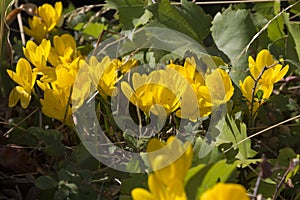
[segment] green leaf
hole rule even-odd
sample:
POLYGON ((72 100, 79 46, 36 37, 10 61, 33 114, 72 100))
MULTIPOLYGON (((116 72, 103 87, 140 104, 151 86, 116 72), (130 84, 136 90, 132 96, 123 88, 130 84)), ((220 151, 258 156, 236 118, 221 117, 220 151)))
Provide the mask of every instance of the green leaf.
POLYGON ((228 164, 227 165, 226 160, 221 160, 214 164, 207 165, 201 164, 189 170, 185 180, 185 188, 188 199, 199 199, 200 195, 205 191, 213 186, 218 182, 225 182, 230 176, 236 167, 236 163, 228 164))
MULTIPOLYGON (((199 42, 199 39, 197 35, 190 24, 190 22, 177 10, 174 6, 170 4, 169 0, 162 0, 158 3, 154 4, 148 7, 148 9, 153 15, 154 19, 155 19, 160 23, 173 30, 175 30, 185 34, 191 37, 199 42)), ((171 38, 175 40, 177 38, 171 38)))
POLYGON ((203 180, 205 176, 210 169, 213 165, 213 164, 206 165, 202 164, 199 165, 190 169, 187 174, 184 181, 185 189, 188 199, 196 199, 197 193, 197 187, 194 186, 198 186, 202 185, 203 180))
POLYGON ((147 175, 145 174, 131 174, 130 178, 123 179, 122 182, 121 186, 120 191, 122 194, 126 194, 130 195, 132 190, 135 188, 144 188, 146 189, 148 184, 147 181, 147 175))
POLYGON ((186 0, 181 0, 181 5, 180 7, 176 7, 177 9, 181 14, 189 23, 189 24, 193 30, 197 35, 197 36, 200 41, 200 42, 207 37, 210 33, 210 28, 212 19, 211 16, 207 15, 201 7, 192 2, 190 2, 186 0))
POLYGON ((238 167, 243 168, 244 168, 252 164, 257 164, 263 161, 261 160, 263 159, 246 159, 244 160, 236 160, 236 163, 238 167))
POLYGON ((93 38, 98 38, 100 34, 102 31, 107 29, 107 25, 105 25, 101 23, 91 23, 87 25, 82 32, 86 34, 95 37, 93 38))
POLYGON ((294 161, 293 159, 293 163, 296 165, 292 167, 295 167, 291 169, 291 170, 287 175, 285 179, 286 182, 297 174, 299 170, 300 165, 299 164, 299 160, 300 156, 298 153, 297 158, 296 157, 294 161))
MULTIPOLYGON (((219 150, 217 146, 214 146, 212 150, 204 157, 200 159, 196 156, 194 157, 193 162, 193 163, 200 164, 209 164, 214 163, 220 160, 225 158, 224 155, 219 150)), ((203 140, 201 137, 198 137, 194 145, 194 149, 195 155, 199 155, 201 147, 203 143, 204 138, 203 140)))
POLYGON ((77 26, 73 27, 73 30, 78 31, 82 29, 84 25, 84 23, 82 22, 79 23, 75 25, 77 26))
POLYGON ((37 139, 41 141, 45 146, 45 153, 49 155, 62 155, 65 151, 65 147, 61 142, 63 138, 62 134, 59 131, 51 129, 45 130, 41 128, 35 127, 30 127, 28 130, 31 134, 37 137, 37 139))
POLYGON ((135 21, 143 15, 145 11, 144 8, 147 4, 148 1, 146 0, 106 0, 107 6, 108 7, 118 10, 119 15, 121 24, 123 24, 123 29, 126 30, 132 29, 135 27, 133 21, 135 21))
POLYGON ((280 166, 287 166, 285 167, 289 166, 290 162, 292 159, 297 157, 297 155, 292 148, 288 147, 286 147, 284 148, 279 150, 279 154, 278 158, 276 162, 279 162, 275 164, 278 164, 280 166))
POLYGON ((226 160, 221 160, 212 166, 210 169, 206 174, 202 182, 201 186, 198 187, 197 198, 199 198, 202 193, 213 186, 218 182, 224 182, 230 177, 231 173, 235 170, 236 166, 236 164, 235 163, 229 164, 226 163, 226 160))
POLYGON ((49 176, 41 176, 37 178, 34 183, 36 186, 37 187, 42 190, 46 190, 57 187, 58 183, 51 177, 49 176))
POLYGON ((225 156, 231 160, 233 159, 232 156, 236 156, 234 157, 241 160, 246 160, 256 155, 255 151, 251 149, 251 140, 247 139, 240 144, 236 146, 236 144, 248 137, 247 136, 247 129, 245 123, 233 119, 228 115, 221 119, 215 124, 214 123, 210 136, 209 134, 210 140, 202 143, 199 153, 199 157, 202 159, 203 157, 208 155, 216 146, 226 149, 230 148, 232 146, 236 147, 230 150, 225 156), (238 152, 236 152, 235 148, 238 150, 238 152))
POLYGON ((284 48, 285 43, 283 39, 285 39, 284 26, 284 21, 283 16, 280 16, 275 19, 275 20, 271 22, 267 29, 268 36, 272 42, 282 48, 284 48))
POLYGON ((280 1, 275 1, 271 2, 262 2, 255 4, 253 10, 263 15, 269 20, 273 18, 274 16, 280 12, 280 8, 281 4, 280 1))
POLYGON ((213 20, 213 25, 211 29, 213 38, 218 48, 226 54, 231 61, 232 67, 230 75, 234 83, 238 85, 239 80, 243 80, 247 74, 245 73, 248 66, 247 60, 248 58, 248 53, 241 54, 243 50, 247 45, 255 34, 256 33, 256 29, 251 18, 248 10, 232 10, 232 8, 228 8, 222 13, 216 14, 213 20))
POLYGON ((99 161, 94 158, 87 150, 84 146, 83 144, 79 144, 76 148, 72 153, 72 159, 73 161, 76 165, 77 166, 81 168, 86 169, 93 171, 97 170, 99 165, 100 165, 99 161))
POLYGON ((38 142, 37 138, 35 137, 31 134, 23 131, 19 129, 14 129, 9 135, 7 142, 10 144, 14 144, 28 146, 37 146, 38 142))
MULTIPOLYGON (((300 4, 299 3, 295 5, 290 9, 290 11, 291 13, 298 14, 300 13, 300 4)), ((297 1, 289 1, 288 3, 291 5, 295 3, 297 1)))
MULTIPOLYGON (((288 38, 291 42, 287 44, 290 44, 291 51, 295 51, 297 55, 297 59, 295 56, 294 59, 297 63, 298 62, 300 61, 300 36, 299 38, 300 32, 300 24, 298 23, 289 21, 289 15, 287 14, 285 15, 284 16, 285 24, 286 24, 288 31, 288 38)), ((287 49, 289 52, 289 47, 287 49)))
POLYGON ((146 25, 144 24, 148 23, 152 16, 152 13, 150 11, 146 10, 145 9, 145 13, 139 18, 137 18, 133 19, 133 21, 134 27, 138 27, 142 25, 146 25))
POLYGON ((273 107, 280 109, 280 111, 288 111, 289 109, 289 97, 281 94, 277 94, 279 95, 273 95, 269 98, 271 103, 275 106, 273 107))
MULTIPOLYGON (((245 123, 241 122, 238 120, 233 120, 228 114, 226 118, 226 122, 224 125, 220 135, 218 139, 217 138, 217 143, 221 144, 224 143, 229 143, 231 142, 234 146, 238 143, 246 138, 247 138, 247 129, 245 123)), ((251 149, 251 140, 247 139, 240 144, 236 146, 239 151, 236 157, 237 158, 241 160, 246 160, 249 158, 251 158, 256 155, 255 151, 251 149)))

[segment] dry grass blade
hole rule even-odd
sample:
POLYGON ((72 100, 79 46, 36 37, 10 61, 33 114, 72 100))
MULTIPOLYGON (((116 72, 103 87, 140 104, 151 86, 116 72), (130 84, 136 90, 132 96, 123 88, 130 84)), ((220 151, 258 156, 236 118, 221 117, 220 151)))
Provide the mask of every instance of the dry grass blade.
POLYGON ((275 16, 264 25, 259 32, 255 34, 251 40, 243 50, 237 57, 236 59, 238 59, 246 52, 247 52, 251 44, 266 30, 267 30, 267 29, 271 23, 284 13, 288 10, 290 9, 299 3, 300 1, 298 1, 284 9, 275 16))
POLYGON ((286 123, 297 119, 300 118, 300 115, 296 115, 298 116, 293 117, 278 123, 271 126, 256 133, 240 141, 228 149, 223 152, 226 153, 232 149, 236 147, 247 140, 248 140, 259 135, 263 133, 279 126, 286 123))
MULTIPOLYGON (((243 3, 252 3, 269 2, 274 2, 274 0, 233 0, 229 1, 205 1, 207 2, 200 1, 202 2, 193 1, 195 4, 200 5, 205 5, 222 4, 226 4, 243 3)), ((182 3, 178 2, 173 2, 172 4, 176 5, 180 5, 182 3)), ((292 1, 290 0, 280 0, 283 1, 292 1)))

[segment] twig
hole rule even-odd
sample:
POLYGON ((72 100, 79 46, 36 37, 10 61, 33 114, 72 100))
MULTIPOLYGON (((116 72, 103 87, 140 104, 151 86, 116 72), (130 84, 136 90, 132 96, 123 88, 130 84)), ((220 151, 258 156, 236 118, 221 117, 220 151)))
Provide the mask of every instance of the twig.
POLYGON ((83 12, 87 12, 94 8, 101 7, 105 6, 107 4, 98 4, 94 5, 86 5, 82 7, 80 7, 74 10, 69 12, 64 15, 64 18, 69 17, 67 16, 74 14, 72 13, 77 13, 82 11, 83 12))
POLYGON ((257 195, 258 190, 261 180, 261 173, 260 173, 257 179, 254 190, 252 199, 255 200, 257 195))
POLYGON ((250 124, 252 128, 253 126, 253 124, 252 124, 254 120, 256 113, 257 112, 253 113, 254 104, 255 102, 255 93, 257 86, 265 71, 277 65, 278 64, 277 62, 269 66, 264 66, 259 75, 256 79, 251 74, 252 79, 254 80, 254 84, 252 90, 251 104, 250 111, 250 115, 249 124, 250 124))
MULTIPOLYGON (((23 27, 22 18, 21 12, 17 14, 18 25, 19 25, 21 40, 24 47, 26 43, 26 41, 23 27)), ((15 0, 14 6, 17 8, 18 6, 18 0, 15 0)))
POLYGON ((289 172, 293 170, 298 164, 299 166, 299 159, 294 159, 292 160, 291 160, 288 168, 285 172, 283 176, 280 181, 276 186, 275 192, 274 192, 272 200, 275 200, 278 194, 279 190, 283 184, 289 172))
POLYGON ((253 127, 252 124, 254 120, 255 112, 253 115, 253 111, 255 100, 255 96, 256 90, 258 83, 261 78, 263 74, 268 68, 267 66, 264 66, 259 75, 256 80, 255 78, 251 76, 254 81, 254 84, 252 90, 251 104, 250 107, 250 117, 249 121, 250 119, 249 123, 251 126, 252 127, 253 127))
MULTIPOLYGON (((115 32, 107 30, 103 30, 99 36, 97 41, 93 52, 92 55, 93 56, 95 55, 98 48, 100 44, 101 43, 105 33, 109 33, 123 36, 122 34, 115 32)), ((119 39, 121 40, 120 41, 125 38, 127 37, 123 37, 119 39)), ((102 48, 104 49, 107 47, 102 48)), ((107 46, 109 46, 108 44, 107 46)))
POLYGON ((17 123, 15 127, 13 127, 6 132, 3 136, 6 137, 17 127, 29 118, 36 112, 40 109, 38 108, 37 108, 33 111, 23 119, 19 122, 17 123))

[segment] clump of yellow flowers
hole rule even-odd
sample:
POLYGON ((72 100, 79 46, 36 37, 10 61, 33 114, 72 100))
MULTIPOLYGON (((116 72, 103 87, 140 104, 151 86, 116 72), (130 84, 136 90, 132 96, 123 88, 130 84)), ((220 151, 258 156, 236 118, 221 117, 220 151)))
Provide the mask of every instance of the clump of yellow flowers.
MULTIPOLYGON (((58 120, 70 126, 72 110, 79 108, 90 94, 90 85, 96 86, 99 94, 105 98, 115 95, 117 90, 116 85, 121 79, 122 75, 138 65, 137 61, 133 59, 127 59, 122 61, 117 59, 111 59, 106 55, 100 62, 95 56, 91 56, 86 62, 83 58, 86 58, 77 51, 76 42, 72 36, 68 34, 59 36, 54 36, 52 41, 43 39, 39 45, 32 41, 28 41, 23 50, 25 57, 19 60, 15 72, 11 70, 7 70, 8 74, 18 85, 11 92, 9 98, 9 106, 14 107, 20 99, 22 108, 27 108, 31 99, 32 94, 36 95, 36 91, 34 88, 35 82, 42 92, 43 96, 40 100, 42 107, 42 111, 45 115, 58 120), (78 71, 81 69, 80 77, 77 77, 78 71), (76 79, 77 84, 73 85, 76 79)), ((194 119, 208 115, 212 112, 213 108, 230 100, 234 91, 230 77, 223 69, 216 69, 203 75, 196 70, 195 60, 192 58, 186 58, 184 66, 172 64, 167 65, 166 69, 155 70, 148 74, 133 73, 132 78, 133 90, 127 81, 121 81, 121 89, 130 102, 137 106, 148 115, 152 112, 153 114, 158 115, 162 113, 161 108, 165 110, 167 115, 175 112, 178 117, 195 120, 194 119)))
MULTIPOLYGON (((193 156, 192 145, 188 142, 182 144, 175 136, 171 136, 166 143, 162 142, 155 138, 150 140, 147 147, 148 159, 153 171, 148 177, 148 184, 149 190, 142 188, 134 188, 131 193, 134 200, 187 200, 187 196, 184 187, 184 180, 191 165, 193 156)), ((247 200, 251 199, 247 195, 246 189, 242 186, 238 184, 222 183, 218 183, 213 187, 204 192, 200 197, 199 200, 247 200)))
POLYGON ((249 110, 250 110, 250 114, 251 118, 255 118, 257 114, 258 109, 262 104, 266 102, 266 99, 268 99, 272 93, 273 89, 273 85, 283 78, 288 71, 290 65, 283 66, 276 60, 272 56, 268 50, 264 49, 258 53, 256 60, 255 60, 250 56, 248 60, 249 63, 250 75, 246 77, 244 81, 239 83, 241 90, 243 95, 247 101, 249 110))
POLYGON ((53 41, 53 46, 51 46, 50 40, 43 39, 39 45, 29 40, 23 50, 23 52, 26 58, 22 58, 17 62, 16 72, 9 70, 6 71, 12 79, 18 84, 11 92, 9 98, 9 107, 13 107, 20 100, 22 108, 27 108, 31 99, 31 93, 36 95, 36 91, 34 88, 35 83, 38 85, 39 89, 43 91, 43 96, 40 100, 42 107, 42 112, 49 117, 57 119, 70 125, 70 121, 71 111, 69 103, 69 98, 74 80, 79 67, 79 61, 83 58, 78 53, 76 49, 76 43, 73 37, 67 33, 61 36, 54 36, 53 41))
POLYGON ((60 25, 62 21, 62 11, 63 7, 61 2, 56 2, 54 7, 51 5, 46 3, 36 9, 35 14, 37 15, 33 16, 33 18, 28 20, 29 28, 24 26, 24 30, 27 35, 32 36, 35 40, 35 41, 39 43, 43 40, 42 39, 46 38, 48 33, 54 29, 55 27, 60 25))
POLYGON ((137 106, 148 115, 152 112, 154 114, 162 113, 157 109, 162 108, 154 105, 161 105, 165 110, 167 115, 175 111, 178 117, 194 120, 198 118, 210 115, 214 108, 229 101, 234 92, 231 80, 228 74, 222 69, 218 68, 204 74, 196 70, 196 63, 194 58, 186 58, 183 66, 174 64, 172 63, 167 65, 165 69, 152 71, 149 75, 144 74, 134 73, 131 77, 133 88, 125 81, 121 83, 121 89, 130 102, 137 106))
POLYGON ((118 78, 118 70, 124 67, 128 70, 128 65, 131 67, 138 63, 134 60, 130 60, 125 63, 117 59, 110 60, 107 56, 100 63, 95 57, 91 57, 88 64, 84 60, 84 56, 78 53, 75 40, 70 34, 66 34, 59 36, 54 36, 52 46, 50 40, 43 39, 39 45, 29 40, 23 50, 26 59, 22 58, 18 61, 15 72, 11 70, 7 70, 8 75, 18 84, 11 92, 9 96, 9 107, 15 106, 19 100, 23 108, 27 108, 30 102, 32 94, 36 95, 36 91, 34 88, 35 83, 43 93, 43 97, 39 99, 42 106, 42 112, 47 116, 59 120, 67 125, 71 126, 72 107, 80 108, 85 98, 89 96, 90 83, 97 85, 97 89, 101 95, 106 97, 111 95, 118 78), (79 77, 81 88, 73 88, 79 69, 87 67, 87 77, 79 77), (78 103, 74 104, 75 101, 71 101, 72 93, 74 98, 78 103))

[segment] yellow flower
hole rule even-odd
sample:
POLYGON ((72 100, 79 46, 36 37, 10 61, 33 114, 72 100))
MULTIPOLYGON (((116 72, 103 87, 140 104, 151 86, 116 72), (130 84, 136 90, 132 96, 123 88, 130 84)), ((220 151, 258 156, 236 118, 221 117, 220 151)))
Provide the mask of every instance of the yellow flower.
POLYGON ((57 66, 55 70, 57 76, 57 80, 56 84, 60 87, 62 88, 67 87, 71 87, 73 84, 76 77, 77 71, 76 71, 73 69, 68 68, 68 66, 62 64, 58 66, 57 66))
POLYGON ((38 16, 41 17, 47 28, 48 32, 49 32, 57 25, 59 25, 62 15, 62 4, 61 2, 57 2, 56 1, 54 9, 52 5, 46 3, 39 7, 38 8, 38 16))
POLYGON ((179 200, 186 200, 186 194, 184 190, 184 179, 191 164, 193 155, 192 146, 188 143, 183 144, 175 137, 170 137, 167 141, 167 143, 164 143, 155 138, 150 140, 147 147, 148 159, 152 168, 155 171, 149 175, 148 180, 149 191, 145 189, 141 188, 135 188, 132 192, 132 196, 134 200, 168 200, 172 199, 179 200))
POLYGON ((70 104, 69 105, 70 88, 65 88, 67 89, 46 89, 44 92, 44 99, 40 99, 40 101, 42 105, 42 112, 48 117, 56 119, 70 126, 71 124, 71 118, 72 112, 70 104))
POLYGON ((43 39, 40 45, 36 45, 33 41, 29 41, 26 43, 26 47, 23 47, 23 52, 26 58, 36 67, 40 69, 46 67, 47 65, 47 60, 50 52, 51 44, 49 40, 47 40, 43 39))
POLYGON ((23 50, 24 54, 26 57, 36 68, 32 70, 42 76, 41 80, 50 82, 56 80, 55 68, 47 66, 47 61, 50 51, 51 45, 50 41, 43 39, 40 45, 36 45, 34 42, 30 41, 26 42, 26 46, 23 50))
POLYGON ((119 71, 123 74, 124 74, 130 71, 130 70, 138 65, 138 61, 134 59, 122 59, 122 61, 118 60, 120 59, 115 59, 113 60, 112 61, 112 65, 116 65, 113 67, 119 70, 117 71, 119 71))
POLYGON ((12 70, 7 70, 8 75, 20 86, 16 86, 11 92, 9 96, 9 107, 12 107, 16 105, 19 100, 20 100, 22 108, 27 108, 30 102, 31 98, 31 92, 35 83, 36 77, 36 73, 33 73, 30 64, 26 59, 22 58, 18 61, 16 68, 16 72, 10 71, 12 70))
POLYGON ((79 74, 76 78, 73 86, 72 93, 72 108, 73 112, 82 106, 83 104, 89 96, 90 94, 91 80, 90 80, 88 68, 82 68, 81 70, 80 68, 79 74))
POLYGON ((183 96, 186 97, 187 102, 183 99, 180 106, 186 108, 184 112, 182 108, 176 112, 176 115, 182 118, 188 118, 193 121, 199 117, 208 116, 212 111, 213 106, 217 106, 225 103, 230 100, 233 94, 234 90, 231 80, 228 74, 224 70, 220 69, 216 69, 210 74, 206 75, 203 77, 202 73, 198 72, 196 68, 196 63, 194 58, 187 58, 183 66, 172 64, 170 64, 166 67, 174 69, 180 73, 189 83, 193 91, 190 91, 189 87, 183 96), (194 95, 196 95, 198 103, 198 106, 194 106, 194 95))
POLYGON ((182 144, 177 138, 172 136, 173 137, 168 138, 167 143, 162 142, 155 138, 151 139, 148 144, 147 149, 147 153, 148 159, 152 168, 154 172, 165 185, 169 184, 171 180, 176 178, 183 182, 184 179, 191 164, 193 155, 192 146, 189 142, 182 144))
POLYGON ((79 65, 80 65, 80 68, 88 68, 90 72, 90 79, 92 84, 97 87, 97 89, 102 96, 104 97, 111 96, 115 95, 116 88, 115 85, 119 79, 118 74, 117 65, 111 64, 113 63, 108 56, 106 56, 99 62, 95 56, 90 57, 88 64, 84 61, 81 61, 79 65))
POLYGON ((161 108, 164 108, 167 115, 179 108, 180 104, 179 98, 182 96, 186 89, 187 85, 187 81, 178 73, 174 70, 170 69, 164 70, 157 70, 152 72, 148 75, 136 73, 132 74, 132 80, 133 90, 128 83, 124 81, 121 83, 121 87, 122 91, 126 97, 132 103, 137 106, 142 110, 148 115, 150 115, 150 110, 153 114, 158 115, 163 112, 161 108))
POLYGON ((264 49, 259 52, 255 61, 250 55, 248 59, 251 76, 247 76, 243 82, 241 80, 239 83, 241 91, 243 95, 246 99, 251 113, 250 113, 253 118, 256 116, 258 108, 265 102, 265 100, 269 98, 272 93, 274 84, 284 77, 290 67, 287 65, 284 67, 275 60, 273 58, 269 51, 264 49))
POLYGON ((24 25, 24 30, 25 34, 26 34, 33 37, 35 40, 36 41, 39 43, 45 38, 47 37, 48 31, 46 26, 42 21, 42 19, 36 16, 33 16, 33 18, 28 20, 29 28, 25 26, 24 25))
POLYGON ((260 80, 258 80, 261 85, 269 85, 274 84, 283 78, 287 72, 289 68, 289 65, 286 65, 283 69, 283 65, 279 64, 277 60, 274 60, 272 56, 268 50, 264 49, 259 52, 255 61, 250 55, 248 59, 250 71, 254 79, 257 80, 265 67, 269 67, 264 72, 261 77, 260 80))
POLYGON ((201 73, 197 71, 196 67, 196 63, 194 58, 186 58, 184 65, 185 66, 177 65, 172 63, 168 65, 167 64, 167 68, 171 68, 177 71, 188 81, 189 85, 189 86, 183 95, 184 98, 181 99, 181 103, 180 107, 184 109, 179 109, 176 113, 177 116, 181 118, 187 118, 193 121, 200 117, 207 115, 209 115, 211 109, 206 109, 205 105, 207 105, 203 98, 202 97, 198 92, 199 87, 205 85, 205 82, 203 77, 201 73))
POLYGON ((71 63, 76 56, 76 42, 74 38, 69 34, 64 34, 61 36, 54 36, 53 41, 53 46, 51 49, 49 57, 49 62, 54 66, 56 66, 61 63, 71 63))
POLYGON ((246 190, 243 186, 238 184, 234 184, 228 183, 229 184, 223 183, 218 183, 213 187, 205 192, 201 195, 200 200, 250 200, 249 196, 247 194, 246 190))
POLYGON ((251 115, 254 116, 260 106, 264 103, 265 103, 266 99, 268 99, 272 93, 273 89, 273 85, 266 85, 268 86, 261 85, 258 83, 255 89, 254 86, 255 83, 252 77, 251 76, 247 76, 244 81, 245 82, 240 81, 239 84, 242 94, 246 99, 247 100, 249 109, 251 110, 251 103, 252 105, 252 111, 251 115), (254 95, 253 93, 254 91, 254 95))
POLYGON ((38 7, 36 15, 31 19, 29 19, 29 28, 24 26, 24 30, 27 35, 34 37, 34 38, 38 43, 42 41, 42 39, 47 37, 48 32, 50 32, 54 27, 60 23, 62 16, 62 3, 60 2, 56 2, 55 4, 55 8, 54 8, 49 4, 43 4, 42 6, 38 7))
POLYGON ((214 70, 211 74, 205 75, 205 82, 206 86, 200 86, 199 91, 201 95, 204 99, 212 104, 212 105, 217 106, 225 103, 229 101, 233 95, 234 91, 231 80, 228 74, 223 70, 219 68, 214 70))
POLYGON ((172 63, 172 64, 167 65, 168 68, 171 68, 177 71, 184 77, 188 80, 189 83, 195 85, 196 87, 205 84, 204 81, 203 77, 201 73, 197 71, 196 67, 196 63, 194 58, 186 58, 184 65, 185 66, 177 65, 172 63))
POLYGON ((179 181, 178 179, 174 179, 166 185, 161 182, 160 181, 158 175, 154 174, 149 175, 148 180, 149 191, 145 189, 141 188, 137 188, 133 189, 131 193, 132 195, 133 200, 186 200, 186 194, 184 190, 184 187, 183 182, 179 181))

